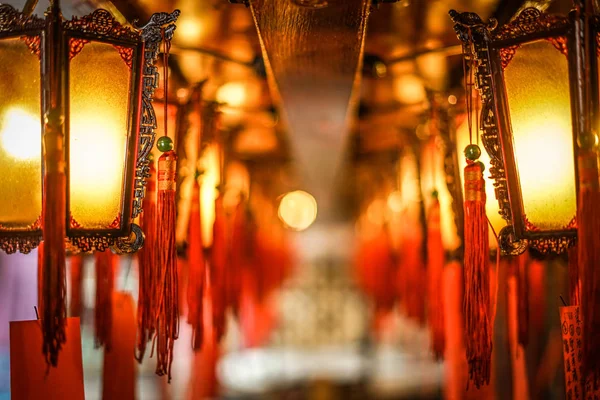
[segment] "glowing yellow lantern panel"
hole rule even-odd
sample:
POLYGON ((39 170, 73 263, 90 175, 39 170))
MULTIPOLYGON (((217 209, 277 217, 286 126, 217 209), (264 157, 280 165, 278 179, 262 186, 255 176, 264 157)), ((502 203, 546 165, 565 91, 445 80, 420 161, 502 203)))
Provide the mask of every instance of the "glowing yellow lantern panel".
POLYGON ((0 82, 0 225, 4 228, 23 229, 32 226, 41 215, 41 128, 40 111, 41 105, 40 60, 28 47, 24 40, 17 38, 0 40, 0 63, 2 67, 0 82))
POLYGON ((307 192, 301 191, 292 191, 294 192, 287 193, 281 200, 279 207, 278 214, 281 220, 290 228, 299 231, 307 229, 314 221, 317 215, 317 204, 315 198, 307 192))
POLYGON ((120 217, 128 133, 128 123, 131 75, 130 69, 114 45, 96 42, 92 42, 85 45, 79 54, 72 59, 70 65, 70 136, 69 145, 70 195, 70 211, 73 218, 84 229, 109 228, 120 217))
POLYGON ((504 71, 504 75, 512 129, 514 151, 519 175, 526 226, 528 230, 560 230, 566 228, 572 221, 576 214, 575 168, 574 164, 568 64, 567 57, 559 52, 549 41, 541 40, 522 45, 504 71))

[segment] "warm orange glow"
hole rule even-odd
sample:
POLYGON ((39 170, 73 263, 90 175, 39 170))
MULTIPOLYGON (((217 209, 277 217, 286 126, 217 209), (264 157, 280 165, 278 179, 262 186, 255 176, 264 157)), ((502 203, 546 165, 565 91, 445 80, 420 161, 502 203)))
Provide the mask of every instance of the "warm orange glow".
POLYGON ((402 193, 397 190, 392 192, 388 195, 387 201, 387 205, 390 210, 395 213, 400 213, 402 210, 402 193))
POLYGON ((178 35, 176 36, 179 43, 186 45, 191 45, 195 44, 203 37, 204 31, 202 21, 195 17, 184 14, 180 20, 177 25, 178 35))
POLYGON ((240 162, 233 161, 228 164, 226 172, 226 191, 224 199, 224 206, 227 208, 233 208, 238 204, 242 197, 247 198, 249 194, 250 180, 249 172, 244 164, 240 162))
POLYGON ((69 154, 70 190, 70 212, 78 223, 87 229, 107 228, 120 213, 128 130, 128 108, 131 72, 115 48, 108 44, 92 42, 86 45, 81 52, 71 61, 70 74, 70 131, 69 154))
POLYGON ((278 214, 281 220, 290 228, 297 231, 301 231, 307 229, 315 221, 317 214, 317 204, 315 198, 307 192, 301 191, 294 191, 286 194, 281 200, 278 211, 278 214))
POLYGON ((407 75, 403 75, 394 80, 394 90, 396 99, 402 103, 409 104, 414 104, 425 100, 426 95, 422 80, 416 75, 409 74, 407 75))
POLYGON ((41 136, 41 124, 38 116, 32 115, 21 109, 22 108, 9 108, 5 113, 0 133, 0 137, 3 149, 12 157, 18 160, 40 160, 41 136))
POLYGON ((219 150, 218 146, 213 144, 207 147, 199 160, 200 167, 199 168, 203 173, 201 179, 200 197, 202 232, 202 240, 205 247, 211 247, 213 239, 213 226, 215 218, 215 201, 218 195, 217 187, 220 182, 220 165, 219 150))
POLYGON ((247 90, 245 84, 240 82, 229 82, 221 86, 217 91, 216 96, 216 100, 221 103, 224 103, 230 106, 237 107, 243 106, 247 100, 247 90))
POLYGON ((371 202, 367 209, 366 214, 369 221, 370 222, 377 225, 383 225, 388 218, 387 207, 386 202, 382 199, 376 199, 371 202))
POLYGON ((550 42, 543 40, 522 45, 504 72, 514 143, 514 147, 521 187, 525 215, 529 221, 542 230, 561 229, 568 225, 576 213, 575 167, 574 163, 568 64, 566 56, 557 51, 550 42))

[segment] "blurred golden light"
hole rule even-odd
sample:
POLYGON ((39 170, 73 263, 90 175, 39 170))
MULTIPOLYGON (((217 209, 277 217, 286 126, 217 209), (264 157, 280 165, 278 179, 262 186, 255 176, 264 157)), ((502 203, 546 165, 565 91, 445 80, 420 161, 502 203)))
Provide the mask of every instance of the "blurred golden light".
POLYGON ((452 105, 458 104, 457 103, 457 97, 454 95, 449 95, 448 98, 448 103, 452 105))
POLYGON ((387 201, 387 205, 390 210, 395 213, 398 213, 402 211, 403 206, 402 197, 402 193, 397 190, 392 192, 388 195, 387 201))
POLYGON ((220 182, 220 166, 219 147, 214 144, 207 147, 203 153, 199 161, 200 167, 199 169, 203 172, 201 180, 200 194, 200 198, 202 233, 202 240, 205 247, 210 247, 212 244, 213 226, 215 218, 215 201, 219 193, 217 187, 220 182))
POLYGON ((306 192, 298 190, 299 191, 288 192, 281 200, 278 210, 279 218, 284 222, 287 227, 297 231, 301 231, 307 229, 315 221, 317 214, 317 202, 313 196, 306 192))
POLYGON ((426 93, 421 79, 417 76, 413 74, 407 74, 395 79, 393 84, 395 96, 398 101, 405 104, 415 104, 424 101, 426 97, 426 93))
POLYGON ((376 199, 371 202, 372 203, 368 206, 366 215, 368 220, 372 223, 378 225, 383 225, 387 218, 387 205, 385 200, 381 199, 376 199))
POLYGON ((189 17, 185 15, 180 20, 177 27, 178 33, 181 33, 177 37, 177 41, 182 44, 191 45, 197 44, 197 42, 201 39, 204 32, 203 27, 199 19, 192 16, 189 17))
POLYGON ((230 106, 237 107, 243 106, 246 102, 247 98, 247 92, 246 85, 241 82, 228 82, 222 86, 217 90, 216 97, 217 102, 226 104, 230 106))
POLYGON ((39 160, 41 155, 40 151, 41 147, 41 126, 38 118, 18 107, 14 107, 6 110, 5 114, 2 120, 4 121, 0 132, 0 136, 3 149, 12 157, 22 161, 35 159, 39 160))

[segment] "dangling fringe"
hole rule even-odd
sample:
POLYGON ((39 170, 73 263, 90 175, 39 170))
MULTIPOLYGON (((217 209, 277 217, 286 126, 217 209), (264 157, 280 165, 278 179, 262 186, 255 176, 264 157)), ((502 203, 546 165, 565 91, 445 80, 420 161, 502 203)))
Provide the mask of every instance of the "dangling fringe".
POLYGON ((440 205, 436 194, 434 200, 429 210, 427 228, 427 272, 429 280, 428 285, 428 317, 431 330, 431 345, 434 356, 439 360, 444 358, 445 340, 443 298, 444 298, 442 280, 445 257, 440 226, 440 205))
POLYGON ((530 329, 533 329, 532 337, 537 337, 545 332, 546 302, 546 288, 545 279, 546 267, 543 262, 533 259, 532 259, 527 269, 529 277, 529 291, 535 295, 530 296, 530 306, 531 310, 530 315, 530 329))
POLYGON ((139 280, 139 288, 137 312, 137 330, 138 334, 135 357, 138 362, 142 362, 147 346, 154 336, 156 329, 157 304, 160 291, 158 283, 161 277, 161 270, 158 266, 156 222, 156 170, 152 161, 150 167, 150 176, 147 183, 146 192, 143 203, 143 211, 140 217, 140 224, 145 234, 144 247, 138 252, 139 280))
POLYGON ((84 259, 82 255, 70 256, 70 276, 71 300, 69 310, 70 317, 82 317, 82 290, 83 268, 84 259))
POLYGON ((136 344, 136 327, 134 301, 130 293, 118 292, 112 292, 112 315, 113 321, 111 329, 112 345, 112 349, 104 351, 103 369, 102 376, 102 400, 136 400, 136 362, 131 356, 131 349, 135 348, 136 344))
POLYGON ((111 347, 112 311, 112 294, 114 287, 114 280, 116 256, 108 249, 104 251, 95 253, 96 291, 95 314, 95 346, 98 347, 104 346, 106 351, 110 351, 111 347))
POLYGON ((190 399, 205 399, 214 398, 217 394, 218 386, 216 370, 216 366, 219 356, 219 341, 216 337, 213 324, 213 317, 212 302, 214 295, 212 292, 212 278, 210 268, 206 268, 205 283, 204 289, 203 308, 204 319, 203 328, 204 332, 203 336, 204 340, 200 351, 194 353, 191 370, 192 379, 190 379, 190 399))
POLYGON ((402 297, 407 316, 420 324, 424 322, 425 317, 424 306, 424 297, 422 291, 426 283, 424 278, 425 274, 423 247, 423 239, 422 235, 418 230, 413 228, 415 230, 407 229, 403 229, 402 234, 402 242, 398 268, 396 273, 397 281, 398 297, 402 297))
POLYGON ((191 206, 188 239, 188 249, 187 253, 189 274, 187 293, 188 309, 188 322, 192 327, 192 347, 194 351, 200 350, 203 342, 203 302, 202 304, 205 273, 205 263, 203 254, 203 250, 200 208, 200 189, 197 180, 193 187, 193 194, 191 206))
POLYGON ((489 384, 491 371, 492 335, 492 329, 490 321, 489 249, 488 225, 485 210, 485 184, 480 164, 470 162, 465 168, 465 214, 464 233, 465 249, 464 256, 465 292, 463 304, 467 345, 467 358, 469 365, 469 377, 477 388, 489 384))
MULTIPOLYGON (((396 296, 394 281, 388 277, 393 276, 395 267, 388 236, 385 230, 381 229, 378 235, 365 241, 358 246, 358 251, 356 255, 356 271, 357 281, 365 293, 371 300, 374 306, 374 315, 376 316, 385 314, 393 308, 396 296)), ((374 323, 372 327, 376 328, 378 324, 374 323)))
POLYGON ((580 291, 579 274, 578 251, 578 246, 574 246, 568 250, 568 267, 569 289, 569 297, 571 306, 580 305, 580 291))
POLYGON ((213 227, 213 242, 211 252, 211 281, 213 324, 217 342, 221 339, 225 332, 227 300, 225 285, 227 281, 227 257, 228 251, 227 228, 227 220, 224 209, 222 195, 219 195, 215 202, 215 219, 213 227))
POLYGON ((251 226, 248 216, 247 205, 245 201, 240 201, 235 209, 232 220, 229 269, 227 273, 227 283, 226 287, 227 293, 227 305, 232 308, 236 314, 239 310, 242 288, 242 272, 251 261, 253 257, 254 246, 252 242, 252 236, 250 232, 251 226))
POLYGON ((174 342, 178 337, 179 331, 178 280, 176 246, 175 234, 176 214, 175 194, 177 157, 174 151, 167 151, 159 158, 158 187, 158 210, 157 239, 158 263, 163 275, 159 283, 160 297, 157 308, 156 335, 157 364, 156 371, 157 375, 161 376, 166 374, 170 383, 171 377, 171 369, 173 358, 174 342))
POLYGON ((43 281, 42 290, 42 310, 43 352, 47 362, 53 366, 57 365, 59 352, 66 341, 65 328, 67 314, 66 305, 66 260, 65 247, 66 225, 66 181, 64 172, 54 171, 47 171, 44 180, 44 192, 42 218, 43 240, 44 244, 41 250, 41 268, 43 281))
POLYGON ((37 309, 37 316, 39 320, 43 314, 43 301, 44 297, 43 286, 44 288, 43 281, 44 277, 43 276, 43 246, 44 244, 42 240, 38 247, 38 266, 37 273, 38 271, 37 280, 37 292, 38 296, 37 309))
POLYGON ((593 371, 597 371, 600 364, 600 310, 600 210, 600 191, 598 179, 598 173, 597 156, 595 152, 582 150, 579 156, 579 202, 577 218, 578 228, 578 259, 581 284, 580 303, 582 308, 584 335, 583 339, 584 371, 587 375, 593 371))
POLYGON ((517 300, 518 336, 518 343, 524 347, 528 344, 529 334, 529 283, 527 267, 528 267, 528 257, 526 252, 518 257, 517 274, 517 300))

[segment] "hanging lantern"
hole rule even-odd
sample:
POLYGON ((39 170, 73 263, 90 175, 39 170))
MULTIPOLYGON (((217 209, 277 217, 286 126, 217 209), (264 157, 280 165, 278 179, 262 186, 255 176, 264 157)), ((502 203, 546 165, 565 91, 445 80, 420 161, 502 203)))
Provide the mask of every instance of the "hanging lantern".
MULTIPOLYGON (((485 23, 475 14, 450 11, 459 39, 463 41, 464 56, 472 67, 482 104, 481 118, 482 142, 490 157, 489 173, 493 180, 500 213, 509 224, 499 232, 500 249, 503 254, 518 255, 531 246, 542 253, 560 253, 572 246, 577 235, 577 157, 583 155, 581 143, 593 143, 593 133, 583 128, 585 119, 593 117, 583 110, 587 101, 597 105, 597 98, 584 100, 583 91, 583 11, 579 7, 571 18, 548 15, 535 8, 526 8, 511 22, 497 29, 495 19, 485 23)), ((590 72, 591 80, 596 83, 597 72, 590 72)), ((595 70, 597 64, 594 57, 589 64, 595 70)), ((598 90, 591 90, 596 98, 598 90)))
POLYGON ((154 66, 162 40, 170 42, 179 12, 155 14, 143 28, 129 28, 121 25, 106 10, 98 10, 87 16, 64 21, 56 0, 51 5, 44 19, 24 14, 7 5, 0 5, 0 58, 3 62, 0 87, 3 94, 0 104, 0 168, 3 172, 0 182, 0 192, 7 194, 0 199, 0 248, 9 254, 18 251, 25 253, 38 246, 46 230, 51 228, 43 217, 43 208, 64 230, 60 233, 71 250, 88 252, 112 247, 117 252, 134 252, 143 245, 143 232, 133 221, 141 212, 146 182, 150 170, 148 156, 153 146, 157 121, 152 105, 152 98, 158 83, 158 69, 154 66), (55 171, 59 177, 58 183, 51 179, 55 171))

